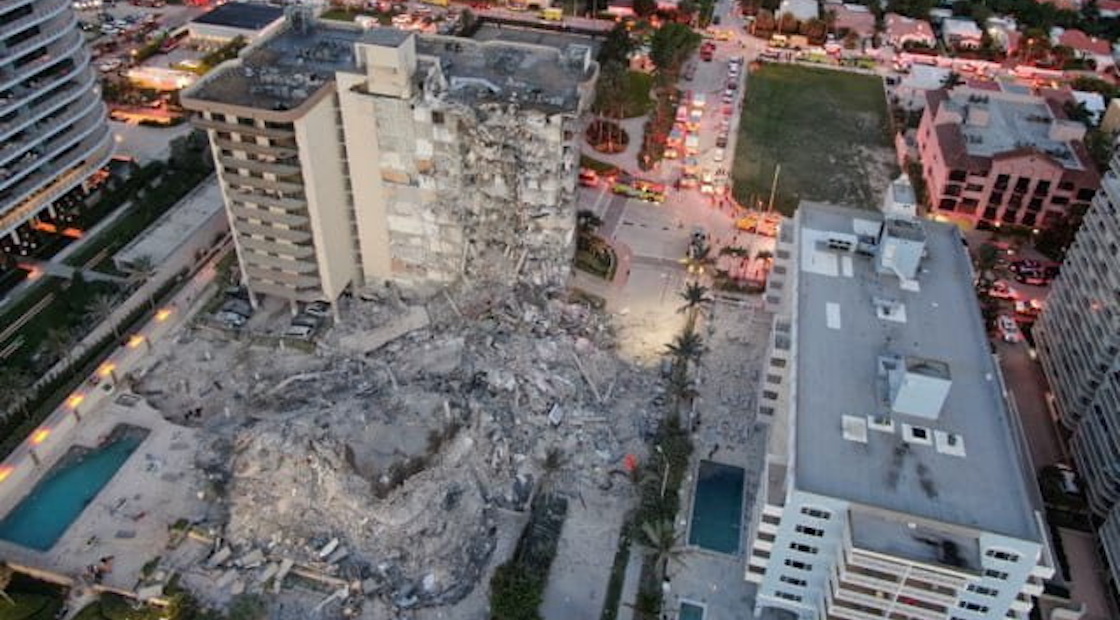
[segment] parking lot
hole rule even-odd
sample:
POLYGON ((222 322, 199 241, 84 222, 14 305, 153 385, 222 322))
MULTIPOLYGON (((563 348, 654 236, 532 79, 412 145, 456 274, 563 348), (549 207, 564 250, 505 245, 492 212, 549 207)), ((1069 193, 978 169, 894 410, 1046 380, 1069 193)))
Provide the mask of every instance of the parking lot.
POLYGON ((313 302, 300 306, 296 313, 292 314, 292 306, 274 297, 259 297, 259 303, 254 306, 246 289, 242 287, 229 287, 213 309, 201 320, 211 326, 232 332, 265 337, 276 337, 301 341, 311 341, 331 322, 332 310, 330 304, 323 302, 313 302))

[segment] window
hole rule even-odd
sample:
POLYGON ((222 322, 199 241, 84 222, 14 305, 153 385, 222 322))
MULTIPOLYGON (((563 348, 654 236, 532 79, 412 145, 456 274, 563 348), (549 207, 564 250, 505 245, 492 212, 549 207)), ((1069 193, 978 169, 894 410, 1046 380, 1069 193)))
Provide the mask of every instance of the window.
POLYGON ((794 542, 789 545, 790 549, 796 551, 807 554, 818 554, 818 548, 816 547, 794 542))
POLYGON ((775 357, 770 359, 770 365, 776 368, 784 368, 787 364, 787 360, 783 358, 777 358, 775 357))
POLYGON ((807 585, 807 581, 802 579, 797 578, 786 575, 780 575, 780 582, 785 583, 795 586, 799 587, 803 587, 807 585))
POLYGON ((770 384, 781 384, 781 377, 778 375, 768 374, 766 378, 766 382, 770 384))
POLYGON ((1091 200, 1095 194, 1095 190, 1088 188, 1083 188, 1078 190, 1076 197, 1077 200, 1086 201, 1091 200))
POLYGON ((966 601, 961 601, 958 606, 961 608, 980 613, 986 613, 989 611, 989 607, 966 601))
POLYGON ((992 558, 1002 561, 1013 562, 1019 562, 1020 556, 1014 552, 1010 552, 997 549, 988 549, 985 553, 986 556, 992 558))
POLYGON ((966 180, 967 176, 966 172, 962 170, 951 170, 949 176, 950 181, 962 182, 966 180))
POLYGON ((764 390, 762 394, 764 399, 771 400, 777 400, 779 396, 777 392, 766 390, 764 390))
POLYGON ((759 406, 759 414, 766 416, 773 416, 775 412, 774 407, 763 406, 759 406))
POLYGON ((811 527, 803 525, 797 525, 795 529, 797 533, 804 534, 810 536, 819 537, 823 537, 824 533, 822 529, 811 527))
POLYGON ((990 569, 984 569, 984 577, 992 578, 998 580, 1003 581, 1007 580, 1009 575, 1007 572, 990 569))
POLYGON ((444 124, 444 115, 442 112, 434 111, 431 114, 431 120, 432 124, 436 125, 440 125, 444 124))
POLYGON ((776 591, 775 594, 776 597, 796 602, 800 602, 803 598, 801 596, 786 592, 782 591, 776 591))
POLYGON ((966 587, 968 591, 987 596, 994 597, 998 596, 999 592, 998 590, 976 584, 970 584, 966 587))
POLYGON ((806 506, 800 509, 801 514, 814 518, 826 520, 830 518, 831 514, 829 511, 806 506))
POLYGON ((812 571, 812 565, 807 563, 796 560, 786 559, 784 563, 788 567, 803 571, 812 571))

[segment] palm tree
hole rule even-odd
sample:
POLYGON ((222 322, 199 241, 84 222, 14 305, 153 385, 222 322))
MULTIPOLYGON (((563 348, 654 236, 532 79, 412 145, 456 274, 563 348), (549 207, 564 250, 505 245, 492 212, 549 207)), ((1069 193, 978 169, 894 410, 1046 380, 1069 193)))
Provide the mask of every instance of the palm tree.
POLYGON ((686 303, 678 309, 678 312, 687 313, 688 326, 694 326, 698 316, 707 312, 714 300, 708 293, 707 287, 695 282, 691 282, 679 295, 686 303))
POLYGON ((568 457, 561 448, 553 446, 548 448, 543 458, 539 459, 537 463, 541 471, 533 496, 528 504, 532 506, 538 496, 550 499, 555 491, 557 475, 567 463, 568 457))
POLYGON ((44 344, 49 355, 68 365, 73 352, 72 350, 74 337, 71 331, 68 328, 62 327, 60 328, 52 328, 47 332, 44 344))
MULTIPOLYGON (((112 295, 100 294, 92 298, 86 308, 86 315, 93 323, 101 323, 111 316, 118 306, 116 299, 112 295)), ((120 339, 119 327, 115 321, 110 323, 110 328, 114 335, 115 339, 120 339)))
MULTIPOLYGON (((146 255, 142 255, 133 260, 130 265, 130 279, 133 283, 140 284, 144 283, 154 274, 156 270, 154 262, 150 256, 146 255)), ((149 306, 154 309, 155 298, 149 295, 148 300, 149 306)))
POLYGON ((672 561, 683 565, 683 549, 679 544, 679 535, 675 528, 672 519, 663 521, 647 522, 642 523, 641 527, 649 553, 654 559, 659 581, 664 581, 667 575, 669 566, 672 561))
POLYGON ((4 403, 6 408, 15 406, 19 408, 0 411, 0 414, 9 415, 25 407, 24 401, 30 394, 33 381, 26 373, 11 366, 5 366, 0 372, 0 402, 4 403))
POLYGON ((0 561, 0 598, 2 598, 9 604, 14 605, 15 603, 7 593, 6 591, 11 581, 14 574, 13 570, 6 562, 0 561))
POLYGON ((673 342, 669 343, 666 347, 668 351, 673 357, 678 365, 682 366, 690 362, 698 363, 706 351, 702 338, 692 329, 687 329, 674 338, 673 342))
POLYGON ((954 72, 950 72, 942 79, 942 87, 946 89, 951 89, 963 83, 964 81, 960 74, 954 72))

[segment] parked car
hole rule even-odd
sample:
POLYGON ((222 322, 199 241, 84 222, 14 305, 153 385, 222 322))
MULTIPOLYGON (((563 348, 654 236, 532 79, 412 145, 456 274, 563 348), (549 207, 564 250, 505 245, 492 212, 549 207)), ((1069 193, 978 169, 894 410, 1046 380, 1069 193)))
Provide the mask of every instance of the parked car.
POLYGON ((253 314, 253 309, 249 302, 238 298, 227 300, 221 307, 220 311, 238 315, 246 319, 250 318, 253 314))
POLYGON ((308 327, 313 329, 318 327, 321 322, 319 318, 305 314, 299 314, 292 319, 291 324, 293 326, 301 326, 308 327))
POLYGON ((232 327, 237 328, 244 326, 247 322, 247 318, 236 313, 221 311, 216 314, 215 319, 232 327))
POLYGON ((1029 299, 1027 300, 1016 301, 1015 306, 1015 310, 1017 314, 1029 317, 1036 317, 1043 311, 1043 304, 1041 301, 1034 299, 1029 299))
POLYGON ((726 148, 728 143, 728 138, 727 134, 720 134, 716 140, 716 146, 721 149, 726 148))
POLYGON ((994 282, 988 291, 989 296, 999 299, 1006 299, 1013 300, 1018 299, 1020 295, 1018 291, 1009 285, 1006 281, 1000 280, 994 282))
POLYGON ((997 326, 999 330, 1001 338, 1006 342, 1011 343, 1018 343, 1022 341, 1022 335, 1015 321, 1010 317, 1006 315, 1000 315, 997 320, 997 326))
POLYGON ((298 325, 292 325, 283 332, 282 336, 296 338, 308 338, 314 330, 313 327, 298 325))
POLYGON ((725 156, 725 150, 722 148, 717 148, 714 150, 713 161, 716 163, 723 163, 725 156))
POLYGON ((1038 275, 1029 275, 1020 273, 1015 276, 1016 281, 1020 283, 1032 286, 1048 286, 1051 280, 1038 275))
POLYGON ((330 306, 327 302, 321 301, 311 302, 304 310, 304 313, 311 316, 319 318, 326 318, 330 313, 330 306))

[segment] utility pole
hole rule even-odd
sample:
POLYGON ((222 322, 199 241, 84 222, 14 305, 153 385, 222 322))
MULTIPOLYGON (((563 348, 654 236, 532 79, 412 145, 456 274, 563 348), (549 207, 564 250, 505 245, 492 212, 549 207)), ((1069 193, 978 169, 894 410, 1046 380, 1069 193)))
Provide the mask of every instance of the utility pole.
POLYGON ((767 213, 770 213, 772 211, 776 193, 776 190, 780 173, 781 166, 779 162, 776 167, 772 183, 772 186, 768 205, 767 209, 767 213))

